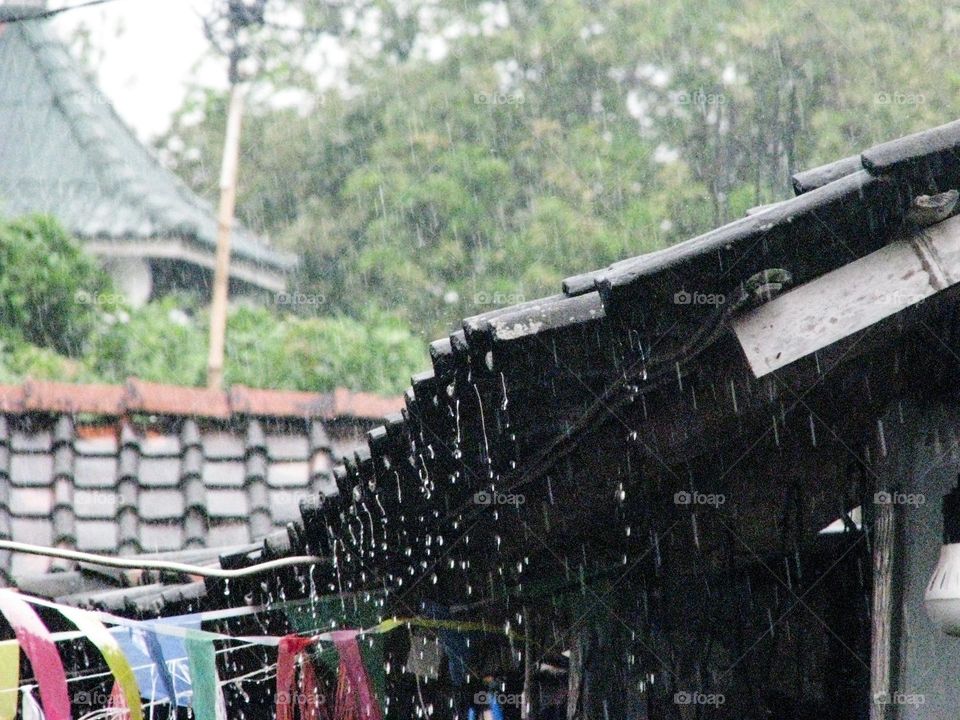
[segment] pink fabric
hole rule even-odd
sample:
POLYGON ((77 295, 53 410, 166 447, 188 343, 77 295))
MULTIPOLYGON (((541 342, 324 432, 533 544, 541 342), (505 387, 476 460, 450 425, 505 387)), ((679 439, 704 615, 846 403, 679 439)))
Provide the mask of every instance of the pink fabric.
POLYGON ((280 639, 279 645, 276 682, 276 720, 293 720, 293 695, 295 675, 295 664, 297 656, 309 647, 313 642, 309 639, 294 635, 288 635, 280 639))
POLYGON ((109 699, 108 707, 114 710, 117 714, 110 716, 118 720, 131 720, 130 713, 126 698, 119 683, 114 682, 109 699))
POLYGON ((353 630, 331 632, 333 641, 339 653, 339 682, 336 715, 337 720, 382 720, 381 711, 365 670, 357 641, 358 631, 353 630))
POLYGON ((305 657, 301 667, 299 702, 300 720, 329 720, 329 716, 321 695, 313 665, 305 657))
POLYGON ((0 612, 7 620, 14 630, 22 651, 27 655, 38 684, 41 702, 44 713, 48 720, 71 720, 71 712, 65 673, 60 656, 49 632, 32 607, 14 592, 7 590, 0 590, 0 612))

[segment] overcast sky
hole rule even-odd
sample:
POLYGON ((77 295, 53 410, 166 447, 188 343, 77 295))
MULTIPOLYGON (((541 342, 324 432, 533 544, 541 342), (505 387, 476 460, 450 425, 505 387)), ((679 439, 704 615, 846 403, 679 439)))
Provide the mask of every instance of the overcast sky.
MULTIPOLYGON (((210 5, 210 0, 114 0, 103 5, 72 10, 59 16, 56 21, 57 29, 66 40, 81 24, 91 30, 93 42, 102 59, 97 69, 100 89, 113 103, 117 111, 135 130, 142 139, 151 139, 167 129, 171 114, 180 106, 189 82, 194 81, 213 86, 225 84, 225 70, 212 62, 204 63, 199 75, 194 72, 207 47, 198 12, 210 5)), ((50 0, 47 6, 54 8, 69 4, 68 0, 50 0)))

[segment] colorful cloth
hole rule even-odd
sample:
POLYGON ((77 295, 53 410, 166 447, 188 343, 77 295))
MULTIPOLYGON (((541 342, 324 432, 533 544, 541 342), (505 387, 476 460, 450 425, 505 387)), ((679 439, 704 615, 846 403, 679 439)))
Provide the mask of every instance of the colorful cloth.
POLYGON ((0 720, 14 720, 17 714, 19 677, 20 657, 20 647, 16 640, 0 641, 0 720))
POLYGON ((150 630, 154 627, 173 626, 185 628, 189 631, 199 631, 201 622, 199 615, 188 615, 146 622, 137 627, 119 626, 111 630, 125 656, 135 669, 134 673, 141 697, 151 702, 174 701, 177 706, 186 707, 191 704, 192 685, 187 652, 184 637, 150 630))
POLYGON ((297 657, 313 644, 311 640, 297 635, 288 635, 281 639, 279 643, 276 682, 276 720, 293 720, 294 691, 297 657))
POLYGON ((332 632, 332 637, 339 655, 339 669, 338 688, 335 720, 383 720, 378 700, 370 685, 357 641, 359 631, 354 630, 332 632))
POLYGON ((100 652, 114 676, 117 684, 123 692, 128 715, 131 720, 142 720, 142 709, 137 684, 134 673, 117 640, 94 614, 75 608, 62 607, 61 612, 64 617, 77 627, 94 645, 100 652))
POLYGON ((205 637, 196 635, 189 631, 184 642, 192 685, 191 706, 195 720, 218 720, 225 718, 224 705, 221 696, 213 641, 205 637))
POLYGON ((71 720, 71 711, 65 673, 60 656, 47 628, 32 607, 11 590, 0 590, 0 611, 12 627, 21 648, 28 658, 37 680, 43 710, 50 720, 71 720))

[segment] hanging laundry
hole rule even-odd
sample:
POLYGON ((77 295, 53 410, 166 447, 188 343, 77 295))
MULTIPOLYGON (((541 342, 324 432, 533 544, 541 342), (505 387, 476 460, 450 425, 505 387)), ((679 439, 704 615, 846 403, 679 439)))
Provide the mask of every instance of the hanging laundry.
POLYGON ((189 707, 192 686, 188 663, 188 657, 183 637, 151 631, 152 627, 164 625, 199 631, 201 623, 200 615, 187 615, 147 622, 138 627, 120 626, 111 630, 127 660, 135 668, 134 673, 141 697, 151 702, 175 701, 176 706, 189 707))
POLYGON ((336 631, 330 634, 339 654, 339 673, 335 720, 383 720, 378 698, 371 688, 357 641, 359 631, 354 630, 336 631))
POLYGON ((114 682, 108 702, 108 707, 113 713, 110 717, 114 720, 131 720, 129 709, 126 702, 126 696, 123 690, 117 682, 114 682))
POLYGON ((297 657, 313 644, 311 640, 297 635, 288 635, 281 639, 278 648, 278 656, 276 682, 276 720, 293 720, 294 688, 297 657))
MULTIPOLYGON (((441 628, 438 633, 440 642, 448 658, 448 668, 452 685, 456 687, 461 687, 467 683, 467 663, 469 662, 470 648, 476 639, 476 635, 447 628, 441 628)), ((427 618, 445 621, 451 620, 452 616, 448 608, 426 599, 422 604, 424 613, 427 618)))
POLYGON ((431 679, 438 679, 442 657, 442 652, 440 644, 435 638, 430 637, 423 633, 414 632, 411 636, 411 643, 405 667, 405 671, 413 673, 422 678, 431 679))
POLYGON ((77 608, 62 607, 60 610, 62 615, 73 624, 89 639, 100 652, 114 676, 125 697, 125 705, 131 720, 143 720, 140 697, 134 673, 117 640, 94 614, 77 608))
POLYGON ((330 720, 326 704, 319 685, 313 665, 306 653, 300 655, 301 663, 301 678, 298 702, 300 713, 300 720, 330 720))
POLYGON ((21 713, 22 720, 45 720, 44 714, 36 700, 32 695, 32 691, 28 689, 22 694, 21 713))
POLYGON ((29 659, 38 683, 42 707, 51 720, 70 720, 71 714, 65 673, 60 656, 48 630, 32 607, 10 590, 0 590, 0 612, 7 620, 13 628, 22 650, 29 659))
POLYGON ((17 714, 20 658, 20 648, 17 640, 0 641, 0 720, 14 720, 17 714))
POLYGON ((188 631, 184 642, 188 660, 189 671, 192 682, 191 706, 195 720, 226 720, 225 707, 221 694, 213 641, 208 638, 195 635, 193 631, 188 631))
POLYGON ((312 663, 306 651, 314 645, 311 639, 291 634, 281 639, 278 648, 278 657, 276 683, 276 720, 293 720, 293 706, 297 706, 299 710, 300 720, 327 720, 328 715, 312 663), (295 682, 299 667, 299 683, 295 682))

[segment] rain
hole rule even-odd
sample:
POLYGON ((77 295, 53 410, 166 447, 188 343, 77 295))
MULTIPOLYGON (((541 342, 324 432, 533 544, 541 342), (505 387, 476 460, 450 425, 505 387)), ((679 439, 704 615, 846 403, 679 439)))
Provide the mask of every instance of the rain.
POLYGON ((960 704, 960 307, 960 108, 955 77, 960 10, 933 2, 824 4, 487 0, 0 0, 0 720, 671 720, 797 718, 955 718, 960 704))

